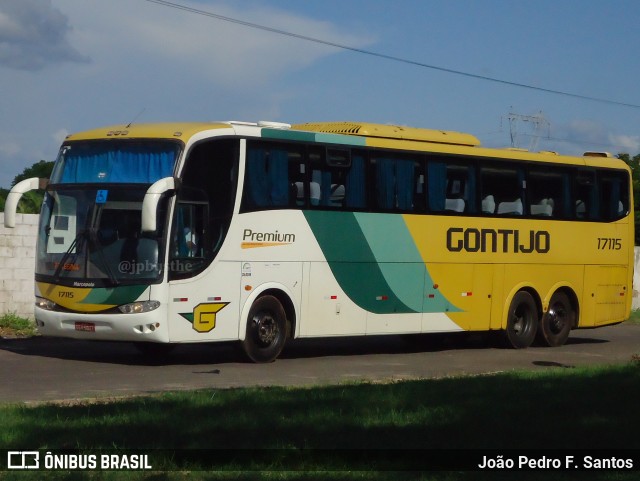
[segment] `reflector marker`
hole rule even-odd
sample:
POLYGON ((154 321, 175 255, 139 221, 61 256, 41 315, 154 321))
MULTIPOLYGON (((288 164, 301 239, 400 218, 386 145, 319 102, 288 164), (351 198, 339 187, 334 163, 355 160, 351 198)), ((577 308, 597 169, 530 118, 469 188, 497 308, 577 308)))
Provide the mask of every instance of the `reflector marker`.
POLYGON ((388 300, 388 296, 384 295, 380 296, 376 296, 376 300, 379 301, 384 301, 388 300))
POLYGON ((463 297, 468 297, 472 296, 472 292, 462 292, 461 295, 463 297))
POLYGON ((207 300, 210 301, 221 301, 222 299, 222 297, 218 296, 214 296, 216 297, 208 297, 207 300))
POLYGON ((188 300, 188 298, 175 298, 174 297, 173 302, 187 302, 188 300))

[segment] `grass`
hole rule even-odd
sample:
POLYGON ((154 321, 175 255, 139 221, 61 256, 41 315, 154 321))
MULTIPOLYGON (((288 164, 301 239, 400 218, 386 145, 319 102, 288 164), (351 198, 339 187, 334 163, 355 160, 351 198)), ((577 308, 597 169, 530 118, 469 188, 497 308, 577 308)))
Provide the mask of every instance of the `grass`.
POLYGON ((640 325, 640 309, 635 309, 631 311, 631 314, 627 322, 629 322, 633 324, 640 325))
MULTIPOLYGON (((529 449, 544 449, 553 452, 581 449, 590 453, 602 448, 640 450, 638 399, 640 395, 640 363, 637 357, 625 365, 591 368, 560 369, 538 373, 518 372, 481 376, 375 384, 359 384, 306 388, 254 388, 171 393, 110 402, 27 405, 0 405, 0 456, 5 450, 81 450, 88 453, 149 452, 155 472, 78 471, 0 472, 0 480, 48 479, 59 480, 247 480, 251 479, 284 480, 488 480, 517 478, 521 481, 544 479, 565 479, 627 481, 638 479, 636 472, 521 472, 425 471, 424 455, 447 455, 469 449, 496 450, 506 455, 529 449)), ((34 335, 33 322, 10 313, 0 317, 0 335, 34 335)), ((629 321, 640 325, 640 310, 634 310, 629 321)))
MULTIPOLYGON (((561 450, 640 449, 638 399, 640 395, 640 362, 616 366, 569 369, 540 373, 521 372, 471 377, 400 382, 388 384, 361 384, 306 388, 254 388, 171 393, 107 403, 23 405, 0 405, 0 449, 91 449, 101 451, 114 449, 151 450, 153 467, 165 473, 160 477, 147 472, 144 479, 452 479, 497 479, 499 473, 445 472, 420 474, 406 471, 406 466, 424 470, 426 450, 499 450, 518 454, 527 449, 561 450)), ((637 473, 591 473, 579 471, 553 479, 593 479, 632 480, 637 473)), ((120 473, 86 473, 76 479, 143 479, 120 473)), ((534 473, 516 473, 521 480, 537 479, 534 473)))
POLYGON ((37 334, 35 324, 32 320, 19 316, 15 312, 10 312, 0 316, 0 336, 30 337, 37 334))

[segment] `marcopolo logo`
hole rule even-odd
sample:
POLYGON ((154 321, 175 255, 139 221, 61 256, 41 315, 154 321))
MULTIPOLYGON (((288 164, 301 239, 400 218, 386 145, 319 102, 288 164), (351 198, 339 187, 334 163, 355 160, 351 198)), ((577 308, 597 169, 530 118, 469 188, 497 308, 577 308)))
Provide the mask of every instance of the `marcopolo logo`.
POLYGON ((510 229, 484 229, 451 227, 447 231, 447 249, 452 252, 474 252, 531 253, 535 252, 543 254, 549 252, 551 245, 549 232, 530 230, 526 232, 510 229))
POLYGON ((255 232, 251 229, 244 229, 241 247, 243 249, 266 247, 280 246, 292 244, 295 242, 296 238, 295 234, 289 233, 281 233, 277 230, 274 232, 255 232))

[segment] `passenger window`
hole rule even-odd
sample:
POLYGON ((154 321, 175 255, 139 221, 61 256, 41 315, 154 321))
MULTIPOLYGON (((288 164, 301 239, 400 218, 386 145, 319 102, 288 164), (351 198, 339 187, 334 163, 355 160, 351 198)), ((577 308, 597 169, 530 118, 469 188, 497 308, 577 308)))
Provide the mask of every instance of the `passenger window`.
POLYGON ((596 182, 595 172, 582 170, 578 172, 576 179, 575 196, 575 214, 578 219, 593 220, 598 220, 600 216, 598 186, 596 182))
POLYGON ((345 204, 346 190, 345 185, 346 183, 347 171, 350 165, 350 159, 347 151, 340 151, 322 148, 312 148, 309 153, 309 162, 311 173, 310 177, 309 190, 310 203, 311 207, 319 207, 341 209, 345 204))
POLYGON ((551 172, 547 169, 540 169, 536 168, 529 171, 527 179, 527 187, 529 203, 529 213, 533 216, 548 217, 567 218, 571 216, 570 201, 570 174, 562 172, 551 172))
POLYGON ((246 162, 242 210, 247 211, 275 208, 300 207, 304 205, 306 193, 305 169, 302 152, 286 145, 259 143, 251 143, 248 148, 246 162))
POLYGON ((601 196, 600 200, 601 210, 601 218, 605 220, 615 220, 623 217, 628 211, 629 206, 628 179, 626 174, 621 172, 614 172, 600 171, 599 176, 601 189, 601 196))
POLYGON ((523 197, 524 175, 523 170, 515 168, 486 166, 481 168, 482 202, 482 209, 484 214, 513 215, 523 215, 523 197))
POLYGON ((429 209, 436 212, 443 211, 453 213, 476 213, 476 190, 475 167, 461 164, 449 164, 436 160, 429 160, 427 169, 429 209))
POLYGON ((423 210, 421 201, 424 189, 424 176, 420 171, 420 163, 410 158, 395 158, 385 156, 373 159, 372 163, 375 177, 375 206, 378 211, 395 211, 410 212, 423 210))

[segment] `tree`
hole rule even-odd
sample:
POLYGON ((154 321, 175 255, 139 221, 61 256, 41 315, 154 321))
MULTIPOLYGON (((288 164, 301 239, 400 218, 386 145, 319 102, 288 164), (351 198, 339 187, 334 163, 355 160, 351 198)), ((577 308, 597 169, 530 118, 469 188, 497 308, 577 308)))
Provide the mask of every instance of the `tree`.
POLYGON ((632 171, 632 179, 635 219, 635 245, 640 245, 640 154, 635 155, 634 157, 630 157, 630 154, 626 153, 621 153, 616 156, 628 164, 632 171))
MULTIPOLYGON (((24 169, 22 173, 16 176, 12 182, 12 187, 23 180, 33 177, 44 178, 49 178, 53 168, 54 162, 41 160, 31 166, 24 169)), ((18 205, 18 213, 39 213, 44 196, 44 190, 36 190, 25 193, 22 197, 18 205)), ((0 189, 0 210, 4 211, 6 199, 9 191, 5 189, 0 189)))

